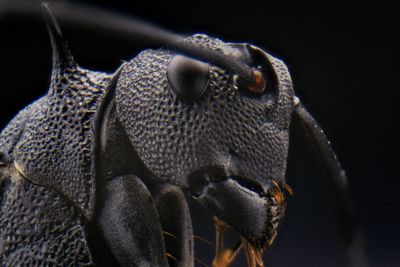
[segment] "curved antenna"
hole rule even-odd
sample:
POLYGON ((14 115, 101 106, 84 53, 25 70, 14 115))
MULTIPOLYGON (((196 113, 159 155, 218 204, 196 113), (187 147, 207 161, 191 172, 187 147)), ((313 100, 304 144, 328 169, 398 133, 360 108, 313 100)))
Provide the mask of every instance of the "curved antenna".
MULTIPOLYGON (((233 74, 237 74, 241 85, 252 87, 256 82, 254 71, 247 65, 215 51, 198 45, 182 42, 183 35, 176 34, 143 21, 122 15, 106 11, 102 9, 68 2, 58 3, 54 1, 51 5, 55 16, 63 23, 86 28, 90 30, 99 31, 110 32, 132 42, 143 42, 143 40, 153 45, 164 46, 188 56, 215 65, 224 69, 233 74)), ((35 8, 22 1, 15 0, 15 1, 0 2, 0 17, 9 14, 18 14, 29 15, 35 17, 41 13, 35 8)))
POLYGON ((355 211, 348 186, 348 180, 346 174, 321 127, 307 110, 297 101, 294 113, 294 118, 298 120, 302 126, 304 132, 310 146, 322 170, 326 175, 330 183, 333 187, 333 193, 335 204, 337 211, 338 223, 342 235, 342 239, 346 247, 350 266, 368 266, 362 242, 363 240, 356 216, 355 211))

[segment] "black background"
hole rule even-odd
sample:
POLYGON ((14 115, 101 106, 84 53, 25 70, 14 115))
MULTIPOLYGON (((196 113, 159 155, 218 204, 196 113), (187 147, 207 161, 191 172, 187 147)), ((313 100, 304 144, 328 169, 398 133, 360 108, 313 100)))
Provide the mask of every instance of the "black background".
MULTIPOLYGON (((400 217, 399 132, 398 107, 400 103, 398 66, 399 26, 395 5, 385 1, 373 1, 361 4, 341 4, 330 0, 319 3, 293 3, 281 1, 246 1, 241 3, 208 1, 179 2, 170 0, 159 3, 152 1, 93 1, 87 2, 150 21, 179 33, 207 33, 227 41, 248 42, 260 46, 286 62, 291 72, 297 94, 322 125, 349 176, 352 196, 357 207, 364 232, 366 253, 372 266, 400 266, 400 217)), ((318 169, 299 131, 293 126, 287 180, 296 193, 288 202, 287 217, 275 243, 266 253, 265 259, 268 266, 342 266, 344 253, 340 244, 329 194, 331 190, 318 169)), ((51 62, 51 50, 44 24, 41 20, 22 16, 8 17, 0 17, 0 124, 3 128, 16 112, 46 92, 49 82, 51 62)), ((145 47, 141 44, 133 45, 109 33, 99 32, 95 33, 75 27, 61 26, 79 64, 90 69, 112 72, 120 65, 122 59, 129 60, 145 47)), ((194 204, 195 234, 214 240, 210 216, 194 204)), ((196 257, 208 264, 213 257, 213 248, 196 241, 196 257)), ((38 5, 38 1, 28 1, 33 6, 38 5)))

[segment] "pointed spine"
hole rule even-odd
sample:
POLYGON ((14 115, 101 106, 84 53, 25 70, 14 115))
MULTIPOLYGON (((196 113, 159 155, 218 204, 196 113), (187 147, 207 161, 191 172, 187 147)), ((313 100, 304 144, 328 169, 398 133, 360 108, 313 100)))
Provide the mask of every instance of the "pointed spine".
POLYGON ((62 33, 56 19, 53 14, 49 6, 49 3, 45 2, 42 5, 42 10, 50 38, 52 48, 53 66, 52 74, 52 78, 58 77, 58 79, 62 77, 67 69, 75 69, 77 66, 73 57, 66 43, 63 38, 62 33))

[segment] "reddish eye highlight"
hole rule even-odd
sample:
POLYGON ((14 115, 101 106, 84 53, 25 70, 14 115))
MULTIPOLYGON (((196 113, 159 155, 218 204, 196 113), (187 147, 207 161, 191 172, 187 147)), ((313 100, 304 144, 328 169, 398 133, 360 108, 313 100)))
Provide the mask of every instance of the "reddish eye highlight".
POLYGON ((258 70, 254 70, 253 73, 254 80, 252 84, 249 86, 249 90, 253 93, 258 94, 260 94, 264 92, 266 87, 266 81, 262 72, 258 70))

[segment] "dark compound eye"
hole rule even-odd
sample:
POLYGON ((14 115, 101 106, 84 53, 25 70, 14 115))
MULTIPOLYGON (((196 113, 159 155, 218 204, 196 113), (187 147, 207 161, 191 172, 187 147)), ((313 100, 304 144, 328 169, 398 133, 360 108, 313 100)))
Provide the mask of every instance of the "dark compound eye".
POLYGON ((168 79, 171 84, 173 89, 177 95, 183 99, 188 100, 192 100, 196 98, 201 96, 205 90, 207 86, 209 77, 209 65, 205 63, 180 55, 176 55, 170 62, 167 68, 167 75, 168 79))

